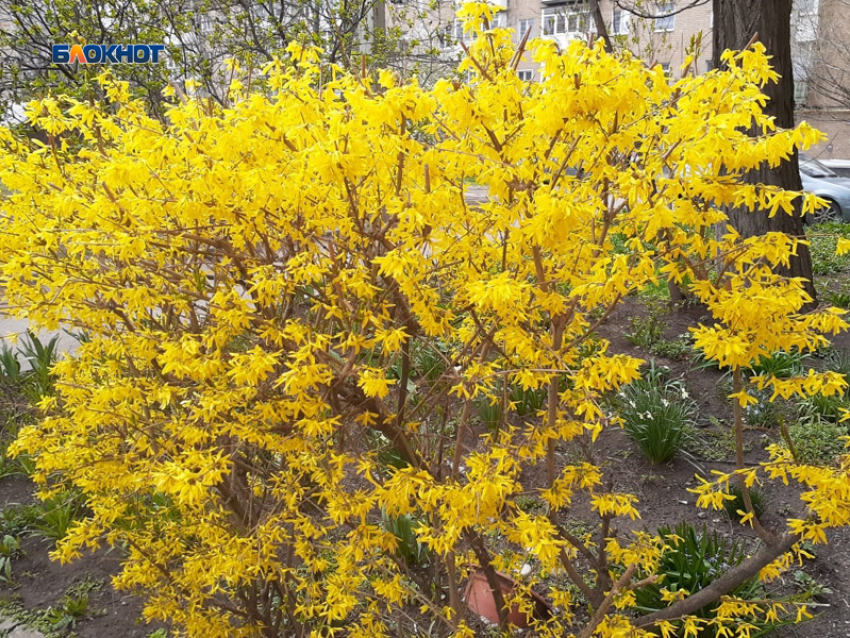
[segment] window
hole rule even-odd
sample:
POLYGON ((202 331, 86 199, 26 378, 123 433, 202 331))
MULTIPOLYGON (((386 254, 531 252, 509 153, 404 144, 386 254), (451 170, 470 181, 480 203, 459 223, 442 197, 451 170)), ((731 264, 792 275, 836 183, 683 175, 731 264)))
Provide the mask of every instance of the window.
POLYGON ((796 38, 797 42, 809 42, 814 41, 817 37, 819 22, 819 4, 818 0, 795 0, 794 4, 794 8, 796 15, 792 17, 792 24, 796 23, 796 38))
POLYGON ((659 17, 655 21, 654 30, 657 32, 668 31, 673 31, 675 26, 675 16, 673 13, 675 10, 675 2, 658 2, 656 5, 656 13, 659 17))
POLYGON ((613 10, 612 34, 617 35, 623 35, 628 33, 628 13, 623 11, 619 6, 615 6, 613 10))
POLYGON ((525 19, 519 21, 518 26, 516 37, 520 39, 524 36, 527 31, 532 31, 529 37, 533 37, 533 19, 525 19))
POLYGON ((518 70, 517 74, 520 80, 529 82, 534 80, 534 70, 518 70))
POLYGON ((543 35, 569 34, 575 36, 587 33, 590 25, 588 7, 584 2, 574 2, 569 4, 555 7, 547 7, 543 9, 542 23, 543 35))
POLYGON ((445 35, 444 39, 447 44, 455 44, 461 42, 471 42, 476 37, 470 32, 464 32, 463 23, 459 20, 448 23, 444 28, 445 35))
POLYGON ((493 16, 493 18, 490 23, 490 29, 503 28, 506 26, 505 12, 499 12, 493 16))
POLYGON ((807 85, 806 81, 794 81, 794 101, 796 106, 801 106, 806 104, 807 92, 807 85))

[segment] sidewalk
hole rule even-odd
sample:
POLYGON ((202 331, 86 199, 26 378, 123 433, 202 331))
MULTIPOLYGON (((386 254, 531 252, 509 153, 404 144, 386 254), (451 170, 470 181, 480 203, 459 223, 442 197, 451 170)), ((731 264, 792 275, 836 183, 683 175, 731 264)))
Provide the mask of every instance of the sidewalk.
MULTIPOLYGON (((27 320, 13 318, 6 315, 4 306, 0 304, 0 339, 3 343, 7 343, 13 348, 17 350, 26 340, 27 331, 29 327, 27 320), (17 346, 9 339, 17 334, 17 346)), ((36 336, 45 344, 55 335, 59 334, 58 343, 58 351, 73 354, 79 346, 79 342, 66 332, 61 330, 52 332, 40 331, 36 336)), ((23 356, 19 355, 22 370, 29 370, 29 363, 23 356)))

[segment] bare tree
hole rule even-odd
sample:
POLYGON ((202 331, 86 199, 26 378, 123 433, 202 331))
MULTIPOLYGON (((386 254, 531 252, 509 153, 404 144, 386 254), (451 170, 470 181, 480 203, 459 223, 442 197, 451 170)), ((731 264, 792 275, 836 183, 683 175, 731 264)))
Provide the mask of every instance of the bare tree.
POLYGON ((373 47, 384 59, 394 54, 397 41, 385 26, 383 0, 154 0, 147 2, 129 0, 0 0, 0 42, 6 54, 0 62, 0 112, 8 116, 31 98, 58 92, 89 96, 98 89, 91 79, 103 69, 95 65, 52 64, 50 47, 57 43, 128 44, 133 43, 166 44, 166 63, 137 65, 123 64, 112 66, 113 74, 130 82, 134 96, 144 98, 153 115, 162 115, 163 102, 161 92, 167 83, 194 80, 212 99, 224 100, 228 78, 223 60, 233 57, 252 70, 283 54, 293 39, 323 48, 329 62, 359 67, 361 52, 372 55, 373 47))
POLYGON ((850 0, 797 0, 794 4, 792 46, 795 76, 806 90, 801 99, 814 108, 850 108, 850 0))

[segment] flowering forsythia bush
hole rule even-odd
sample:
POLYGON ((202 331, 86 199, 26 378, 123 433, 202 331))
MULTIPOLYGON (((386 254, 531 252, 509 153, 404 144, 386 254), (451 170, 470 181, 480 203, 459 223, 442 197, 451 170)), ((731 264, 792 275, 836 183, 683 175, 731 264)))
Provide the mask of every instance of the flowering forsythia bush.
MULTIPOLYGON (((199 99, 175 100, 166 125, 148 118, 121 84, 102 78, 107 104, 52 97, 31 104, 28 117, 48 136, 46 145, 0 133, 4 200, 0 258, 5 295, 19 314, 47 330, 70 325, 85 334, 77 354, 56 364, 58 395, 43 400, 44 419, 22 431, 14 449, 34 456, 43 493, 79 489, 91 509, 55 550, 60 560, 71 560, 90 547, 121 546, 126 554, 116 585, 146 594, 146 616, 175 622, 188 636, 401 636, 428 627, 436 635, 475 633, 461 593, 472 571, 528 573, 514 593, 523 609, 532 586, 552 604, 552 614, 533 617, 535 635, 668 636, 676 626, 729 625, 729 635, 748 635, 754 620, 805 613, 789 603, 745 603, 725 595, 749 575, 770 580, 803 554, 802 541, 824 542, 827 529, 850 523, 848 462, 833 468, 801 466, 784 447, 771 448, 771 461, 718 474, 695 490, 699 506, 721 509, 733 483, 744 485, 745 519, 763 540, 751 557, 701 592, 662 591, 670 607, 643 615, 632 610, 635 587, 647 583, 668 545, 650 532, 615 532, 617 518, 638 519, 639 504, 595 454, 600 434, 621 425, 602 400, 639 376, 639 359, 612 353, 594 331, 627 295, 663 278, 679 283, 710 310, 714 322, 694 329, 693 340, 706 357, 739 372, 778 349, 814 350, 847 324, 833 308, 800 314, 808 299, 799 281, 772 273, 794 253, 799 240, 779 233, 744 239, 725 223, 724 206, 744 206, 782 215, 816 207, 814 197, 741 183, 741 174, 765 161, 775 164, 821 138, 810 126, 778 131, 762 112, 761 86, 775 78, 762 47, 724 55, 728 68, 668 84, 662 69, 577 42, 561 53, 550 41, 531 42, 526 53, 542 66, 541 83, 520 82, 509 30, 486 30, 488 5, 467 5, 468 28, 480 33, 460 67, 471 82, 440 81, 431 89, 324 67, 316 50, 291 47, 292 59, 269 66, 267 94, 245 94, 237 83, 227 108, 199 99), (798 483, 806 515, 771 528, 757 520, 745 488, 774 479, 798 483), (386 522, 407 516, 427 569, 400 558, 400 538, 386 522), (502 401, 508 384, 541 392, 543 407, 519 417, 515 403, 502 401), (480 401, 505 405, 502 427, 485 434, 473 418, 480 401), (572 506, 594 514, 585 535, 566 523, 572 506), (490 189, 486 203, 467 202, 470 181, 490 189), (709 601, 721 601, 715 618, 692 616, 709 601), (546 506, 532 512, 518 505, 531 493, 546 506)), ((844 391, 841 375, 813 371, 800 378, 757 377, 757 383, 783 397, 844 391)), ((738 381, 732 398, 739 409, 754 400, 738 381)))

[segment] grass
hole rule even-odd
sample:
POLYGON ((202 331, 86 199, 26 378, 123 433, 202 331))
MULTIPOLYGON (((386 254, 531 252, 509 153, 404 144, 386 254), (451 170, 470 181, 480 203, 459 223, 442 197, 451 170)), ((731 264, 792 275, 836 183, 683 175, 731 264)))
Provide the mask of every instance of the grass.
POLYGON ((850 272, 850 253, 839 256, 835 254, 838 237, 850 238, 850 225, 839 222, 829 222, 827 223, 808 226, 806 233, 810 242, 810 251, 812 259, 812 268, 815 275, 826 275, 850 272))

